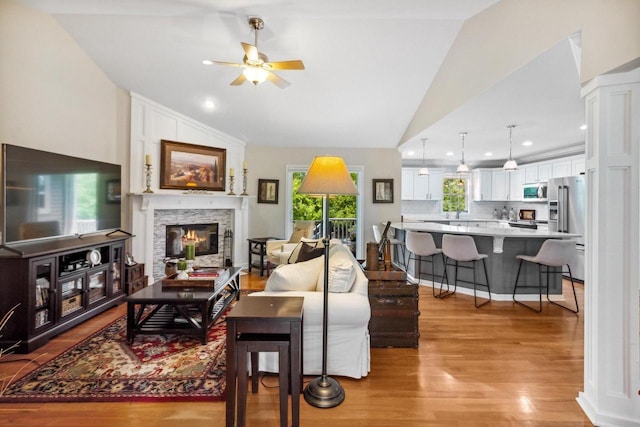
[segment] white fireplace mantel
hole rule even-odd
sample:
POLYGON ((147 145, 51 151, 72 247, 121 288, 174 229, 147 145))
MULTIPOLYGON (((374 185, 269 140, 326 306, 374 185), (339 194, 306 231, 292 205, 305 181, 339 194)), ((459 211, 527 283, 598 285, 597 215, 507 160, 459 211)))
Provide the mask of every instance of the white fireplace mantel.
POLYGON ((153 276, 153 264, 160 261, 153 258, 154 218, 156 210, 191 209, 224 209, 233 211, 233 257, 235 266, 242 266, 248 262, 241 257, 247 253, 246 249, 248 222, 248 197, 221 195, 213 193, 195 193, 189 194, 172 192, 156 193, 128 193, 132 206, 132 232, 134 236, 132 240, 132 254, 136 260, 143 260, 146 266, 145 270, 149 277, 150 283, 161 278, 153 276))

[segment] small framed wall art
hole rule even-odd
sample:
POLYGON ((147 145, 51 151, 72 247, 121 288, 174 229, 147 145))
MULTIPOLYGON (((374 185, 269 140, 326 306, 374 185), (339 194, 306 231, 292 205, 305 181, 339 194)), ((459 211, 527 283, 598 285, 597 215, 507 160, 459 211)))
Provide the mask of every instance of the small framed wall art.
POLYGON ((258 196, 257 203, 263 203, 278 204, 279 180, 273 179, 258 179, 258 196))
POLYGON ((160 189, 171 189, 225 191, 226 149, 218 148, 165 140, 161 141, 160 189))
POLYGON ((393 203, 394 199, 393 188, 393 179, 373 179, 373 203, 393 203))

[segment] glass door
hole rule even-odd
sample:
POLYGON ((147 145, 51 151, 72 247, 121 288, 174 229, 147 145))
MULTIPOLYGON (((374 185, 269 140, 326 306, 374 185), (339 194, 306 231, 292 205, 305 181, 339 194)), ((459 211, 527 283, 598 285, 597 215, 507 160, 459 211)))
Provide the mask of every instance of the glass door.
POLYGON ((123 259, 124 251, 124 246, 120 244, 116 245, 113 245, 111 251, 111 262, 110 281, 111 285, 110 294, 111 295, 124 292, 123 277, 124 257, 123 259))
POLYGON ((107 289, 106 285, 107 281, 107 264, 98 269, 94 269, 88 273, 89 299, 89 304, 92 304, 106 297, 107 295, 107 289))
MULTIPOLYGON (((363 238, 361 222, 359 219, 362 211, 362 197, 354 196, 338 196, 329 198, 329 220, 330 234, 332 238, 340 239, 344 244, 350 247, 356 258, 362 258, 364 249, 362 244, 363 238)), ((284 235, 290 235, 292 231, 292 225, 295 220, 314 220, 318 225, 318 235, 323 236, 322 223, 323 199, 311 197, 296 192, 302 182, 308 168, 307 166, 287 166, 286 196, 287 210, 287 228, 284 235)), ((364 171, 362 166, 347 166, 359 193, 363 194, 364 171)))
POLYGON ((32 299, 34 317, 33 330, 41 329, 51 325, 54 317, 53 306, 53 298, 50 297, 53 293, 52 285, 54 282, 54 272, 55 258, 47 258, 49 259, 38 260, 33 262, 31 268, 31 286, 34 286, 33 293, 33 301, 32 299))

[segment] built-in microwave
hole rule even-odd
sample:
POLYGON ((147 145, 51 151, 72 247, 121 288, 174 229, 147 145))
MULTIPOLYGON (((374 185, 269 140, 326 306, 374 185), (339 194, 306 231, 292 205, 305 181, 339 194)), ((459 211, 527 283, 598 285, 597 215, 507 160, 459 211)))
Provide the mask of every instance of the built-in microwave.
POLYGON ((528 202, 547 201, 547 182, 540 182, 538 183, 529 183, 523 185, 523 195, 522 199, 524 202, 528 202))

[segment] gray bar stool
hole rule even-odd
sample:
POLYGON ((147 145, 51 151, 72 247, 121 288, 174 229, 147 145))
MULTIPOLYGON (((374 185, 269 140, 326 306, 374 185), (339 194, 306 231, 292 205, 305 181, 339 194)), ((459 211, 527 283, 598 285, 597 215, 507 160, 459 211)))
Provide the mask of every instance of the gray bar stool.
POLYGON ((422 257, 431 257, 426 261, 430 261, 432 268, 431 276, 432 278, 432 292, 434 297, 439 297, 435 292, 435 256, 438 255, 442 256, 442 250, 436 247, 433 237, 430 233, 412 231, 408 230, 405 235, 406 247, 409 253, 405 267, 406 271, 412 258, 417 261, 416 276, 419 282, 421 275, 421 267, 422 257))
POLYGON ((563 308, 576 314, 579 312, 579 308, 573 279, 570 266, 569 265, 575 253, 575 240, 546 239, 535 256, 521 255, 515 257, 520 260, 513 293, 513 301, 538 313, 542 312, 542 274, 546 272, 546 295, 548 302, 563 308), (517 288, 529 288, 535 286, 527 285, 518 286, 518 281, 523 262, 525 261, 537 264, 539 269, 538 276, 539 306, 538 310, 515 299, 517 288), (567 267, 572 287, 575 304, 575 310, 567 306, 560 304, 549 299, 549 275, 552 273, 558 273, 562 274, 564 265, 567 267))
POLYGON ((440 298, 449 296, 455 293, 457 289, 458 275, 458 267, 463 268, 472 269, 473 273, 474 305, 477 309, 491 301, 491 294, 486 265, 486 259, 488 255, 478 253, 475 242, 471 236, 444 234, 442 241, 442 248, 445 259, 445 265, 443 279, 440 289, 440 298), (450 259, 455 261, 454 290, 449 291, 449 280, 447 272, 447 267, 450 259), (486 284, 481 284, 476 281, 476 270, 475 266, 476 262, 482 260, 485 276, 486 284), (488 291, 489 296, 488 300, 478 305, 476 289, 477 285, 486 287, 488 291), (447 291, 443 293, 442 288, 445 277, 447 281, 447 291), (460 262, 471 263, 471 266, 465 265, 459 265, 460 262))

